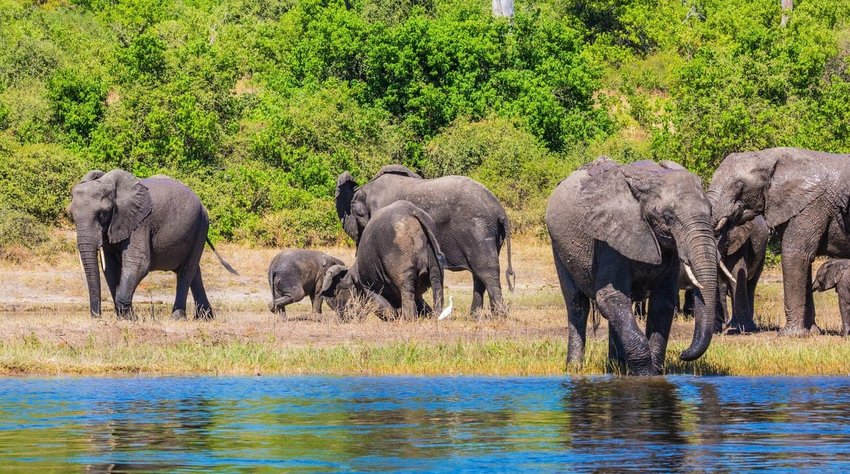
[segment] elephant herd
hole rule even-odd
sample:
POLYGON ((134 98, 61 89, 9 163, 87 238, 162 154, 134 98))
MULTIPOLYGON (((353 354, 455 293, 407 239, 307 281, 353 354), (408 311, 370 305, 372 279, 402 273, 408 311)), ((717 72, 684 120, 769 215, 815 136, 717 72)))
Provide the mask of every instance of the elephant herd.
MULTIPOLYGON (((592 305, 609 321, 609 359, 630 374, 661 374, 680 289, 690 296, 695 323, 692 341, 679 358, 692 361, 706 353, 714 333, 727 328, 742 332, 755 331, 753 297, 763 267, 769 229, 773 229, 781 244, 786 320, 781 335, 819 334, 811 292, 835 288, 839 295, 843 336, 850 334, 850 260, 828 260, 812 280, 812 264, 816 255, 850 258, 850 156, 790 148, 776 148, 728 155, 717 169, 707 192, 698 177, 672 161, 619 164, 603 156, 571 173, 552 192, 545 214, 556 269, 568 316, 568 365, 583 364, 588 316, 592 305), (634 306, 645 307, 646 329, 638 327, 634 306), (727 322, 726 295, 732 296, 732 318, 727 322)), ((312 250, 284 250, 272 260, 268 274, 272 297, 269 310, 284 314, 286 306, 309 296, 316 314, 325 301, 345 320, 357 303, 369 303, 381 319, 448 313, 452 307, 444 308, 444 270, 472 272, 473 281, 472 313, 483 309, 485 291, 492 314, 503 315, 508 311, 502 295, 499 255, 503 244, 507 247, 506 282, 514 290, 510 223, 499 200, 481 184, 460 175, 427 180, 401 165, 388 165, 362 186, 346 171, 336 180, 336 209, 343 228, 358 246, 352 265, 312 250), (422 298, 431 289, 433 309, 422 298)), ((197 196, 183 184, 163 175, 140 179, 120 169, 108 172, 90 171, 73 189, 70 209, 77 231, 77 243, 88 286, 91 314, 101 315, 98 253, 118 317, 133 317, 132 296, 138 284, 150 270, 168 270, 178 274, 172 317, 185 319, 187 292, 192 291, 198 319, 214 316, 204 289, 199 262, 207 237, 210 218, 197 196)), ((227 271, 236 272, 216 253, 227 271)))

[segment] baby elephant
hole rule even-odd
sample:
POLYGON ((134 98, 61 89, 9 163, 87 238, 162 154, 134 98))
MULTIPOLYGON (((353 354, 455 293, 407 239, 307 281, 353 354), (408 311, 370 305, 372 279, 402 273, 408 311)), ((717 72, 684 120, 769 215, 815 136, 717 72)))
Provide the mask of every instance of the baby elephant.
MULTIPOLYGON (((320 292, 325 275, 331 267, 344 264, 341 260, 319 251, 294 249, 281 251, 271 262, 268 275, 273 299, 269 304, 269 308, 272 312, 286 315, 285 307, 290 304, 298 302, 308 295, 311 299, 313 313, 321 315, 323 298, 320 292)), ((336 302, 329 301, 333 308, 336 302)))
POLYGON ((435 310, 441 313, 443 305, 443 287, 445 260, 435 235, 435 223, 428 214, 408 201, 397 201, 375 212, 363 231, 358 247, 356 260, 350 268, 340 265, 330 268, 325 276, 321 291, 322 296, 336 298, 338 311, 343 319, 348 319, 347 310, 349 300, 353 298, 365 298, 377 304, 379 317, 384 320, 397 317, 399 310, 404 318, 411 318, 417 314, 426 314, 432 312, 421 297, 428 288, 432 287, 435 310))
POLYGON ((835 288, 839 299, 839 307, 842 323, 842 329, 841 333, 844 337, 850 335, 850 260, 844 259, 829 259, 820 267, 816 275, 813 285, 813 290, 818 291, 824 291, 835 288))

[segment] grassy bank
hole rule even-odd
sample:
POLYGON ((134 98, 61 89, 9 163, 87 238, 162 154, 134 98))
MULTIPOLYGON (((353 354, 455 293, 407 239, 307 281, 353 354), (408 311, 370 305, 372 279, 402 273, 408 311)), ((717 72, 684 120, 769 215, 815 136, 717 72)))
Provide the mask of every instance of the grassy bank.
MULTIPOLYGON (((274 341, 232 341, 220 344, 211 344, 202 338, 164 345, 153 342, 134 342, 130 340, 111 346, 92 344, 76 346, 66 343, 43 342, 33 337, 0 343, 0 373, 7 375, 30 374, 50 375, 153 374, 265 375, 271 374, 390 375, 560 375, 565 373, 566 344, 564 339, 518 340, 493 339, 488 341, 448 342, 343 343, 335 346, 281 345, 274 341)), ((667 374, 730 375, 849 375, 850 346, 832 335, 821 338, 801 340, 778 340, 774 337, 727 338, 717 341, 705 357, 693 363, 680 362, 675 356, 686 344, 674 343, 666 368, 667 374)), ((595 339, 589 345, 586 365, 581 371, 568 373, 604 374, 607 343, 595 339)))
MULTIPOLYGON (((508 296, 512 310, 507 319, 476 318, 466 314, 472 290, 467 273, 447 274, 447 291, 454 297, 456 313, 448 320, 382 322, 372 316, 359 322, 342 323, 329 311, 324 316, 310 315, 306 301, 291 307, 286 322, 265 310, 268 293, 265 270, 275 251, 228 247, 221 249, 244 276, 231 278, 207 255, 203 263, 208 289, 218 317, 213 322, 173 321, 168 318, 174 277, 169 274, 152 274, 136 293, 137 322, 116 321, 110 313, 98 321, 87 316, 85 285, 74 254, 61 254, 48 261, 0 265, 0 321, 0 374, 86 374, 392 374, 560 375, 565 373, 566 337, 565 314, 548 247, 528 243, 515 246, 519 289, 508 296)), ((850 375, 850 345, 847 340, 830 335, 798 339, 780 338, 774 330, 781 319, 782 297, 778 271, 767 271, 757 298, 758 323, 769 330, 749 336, 717 335, 706 356, 694 363, 679 362, 678 354, 690 341, 694 322, 678 320, 673 324, 666 373, 757 375, 850 375)), ((606 372, 607 332, 604 320, 595 334, 589 330, 587 360, 581 374, 600 374, 606 372)), ((833 332, 841 325, 834 293, 816 295, 817 321, 824 328, 833 332)), ((328 250, 349 262, 353 251, 342 248, 328 250)))

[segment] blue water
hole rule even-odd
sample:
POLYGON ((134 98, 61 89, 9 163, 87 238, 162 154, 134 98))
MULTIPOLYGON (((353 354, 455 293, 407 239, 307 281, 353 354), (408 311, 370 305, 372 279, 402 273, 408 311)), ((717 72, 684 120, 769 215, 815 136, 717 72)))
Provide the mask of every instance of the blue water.
POLYGON ((0 469, 34 469, 114 471, 248 470, 361 471, 410 469, 428 471, 486 470, 649 470, 672 471, 760 469, 850 471, 850 378, 788 378, 686 377, 649 378, 497 378, 225 377, 99 378, 0 378, 0 469))

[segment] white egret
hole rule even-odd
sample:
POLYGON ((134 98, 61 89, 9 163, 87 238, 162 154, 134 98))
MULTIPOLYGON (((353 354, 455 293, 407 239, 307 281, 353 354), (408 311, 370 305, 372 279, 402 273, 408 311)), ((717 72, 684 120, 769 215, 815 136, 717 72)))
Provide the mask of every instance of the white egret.
POLYGON ((449 297, 449 302, 448 306, 445 307, 438 317, 438 320, 442 320, 450 316, 453 310, 453 302, 451 294, 449 297))

